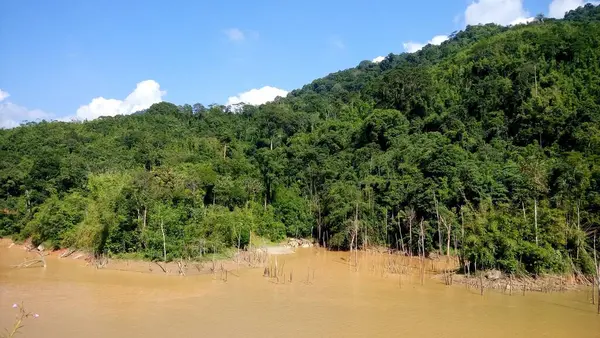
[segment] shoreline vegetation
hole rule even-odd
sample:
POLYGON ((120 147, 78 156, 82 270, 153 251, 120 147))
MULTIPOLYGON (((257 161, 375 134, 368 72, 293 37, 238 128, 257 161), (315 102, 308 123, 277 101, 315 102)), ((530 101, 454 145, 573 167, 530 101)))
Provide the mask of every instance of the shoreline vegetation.
MULTIPOLYGON (((560 20, 538 16, 532 22, 507 27, 493 24, 469 26, 438 46, 428 45, 416 53, 390 54, 381 62, 364 61, 353 68, 333 73, 261 106, 241 104, 237 106, 157 103, 138 113, 79 122, 46 121, 26 123, 11 130, 0 130, 0 234, 47 249, 76 248, 91 253, 91 263, 100 268, 110 264, 110 257, 148 259, 147 270, 186 274, 197 268, 186 263, 211 257, 202 269, 228 273, 229 269, 216 264, 219 257, 238 257, 237 262, 265 262, 260 246, 253 243, 260 238, 275 244, 288 238, 309 238, 326 250, 348 251, 348 264, 358 270, 370 249, 382 247, 391 257, 409 257, 379 270, 418 274, 423 284, 430 260, 453 262, 442 272, 448 285, 454 283, 453 269, 483 279, 479 272, 496 270, 507 276, 576 276, 573 281, 597 280, 600 218, 600 7, 589 4, 569 12, 560 20)), ((46 265, 43 255, 25 264, 46 265)), ((543 288, 560 288, 563 282, 553 282, 543 288)))

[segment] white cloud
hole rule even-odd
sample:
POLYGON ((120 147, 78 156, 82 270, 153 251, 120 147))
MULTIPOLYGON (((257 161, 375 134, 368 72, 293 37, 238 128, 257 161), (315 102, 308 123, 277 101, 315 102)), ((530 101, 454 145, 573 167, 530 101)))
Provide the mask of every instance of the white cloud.
POLYGON ((274 87, 269 86, 265 86, 259 89, 253 89, 228 98, 226 105, 234 105, 242 103, 253 105, 259 105, 267 102, 272 101, 278 96, 284 97, 289 93, 285 90, 274 87))
POLYGON ((103 97, 94 98, 88 105, 84 105, 79 108, 76 113, 78 119, 85 120, 89 120, 104 116, 127 115, 147 108, 154 104, 162 101, 162 97, 166 95, 166 91, 161 91, 159 83, 153 80, 146 80, 138 83, 134 91, 127 96, 124 100, 112 99, 107 99, 103 97))
POLYGON ((383 56, 379 56, 375 58, 371 61, 374 63, 378 63, 383 61, 384 59, 385 61, 385 57, 383 56))
POLYGON ((526 24, 531 22, 535 20, 535 17, 529 17, 525 18, 520 18, 516 19, 510 23, 508 24, 512 26, 514 25, 525 24, 526 24))
POLYGON ((438 36, 434 36, 431 40, 428 41, 429 44, 435 45, 439 45, 445 41, 448 40, 449 37, 446 35, 436 35, 438 36))
MULTIPOLYGON (((22 122, 29 121, 36 121, 44 119, 49 120, 51 115, 39 109, 30 110, 25 107, 6 101, 7 102, 0 102, 0 128, 13 128, 19 126, 22 122)), ((0 91, 0 96, 2 101, 9 96, 8 93, 0 91)))
POLYGON ((413 53, 421 49, 426 45, 422 43, 412 42, 407 42, 402 44, 405 51, 409 53, 413 53))
MULTIPOLYGON (((467 7, 463 15, 457 15, 453 18, 456 25, 464 16, 464 21, 466 25, 472 25, 492 23, 503 25, 512 25, 525 24, 534 20, 524 8, 523 4, 524 0, 473 0, 467 7)), ((416 52, 428 44, 438 45, 450 38, 445 35, 439 35, 434 37, 426 43, 417 42, 411 41, 403 43, 404 51, 411 53, 416 52)), ((557 2, 562 0, 553 0, 557 2)))
POLYGON ((445 35, 438 35, 436 36, 435 36, 430 40, 426 43, 422 43, 409 41, 410 42, 403 43, 403 47, 405 51, 409 53, 413 53, 421 49, 427 45, 427 44, 438 45, 439 45, 445 41, 448 40, 449 37, 445 35))
POLYGON ((224 32, 229 39, 230 40, 235 42, 239 42, 244 40, 246 37, 244 33, 244 32, 237 28, 231 28, 224 31, 224 32))
POLYGON ((10 94, 6 92, 1 89, 0 90, 0 102, 9 97, 10 95, 10 94))
POLYGON ((590 3, 596 5, 600 4, 600 1, 570 0, 553 0, 549 6, 549 17, 561 19, 569 11, 585 5, 585 4, 590 3))
POLYGON ((465 23, 468 25, 473 25, 490 23, 494 23, 502 25, 508 25, 514 22, 521 22, 530 16, 523 6, 523 0, 474 0, 467 8, 465 12, 465 23))

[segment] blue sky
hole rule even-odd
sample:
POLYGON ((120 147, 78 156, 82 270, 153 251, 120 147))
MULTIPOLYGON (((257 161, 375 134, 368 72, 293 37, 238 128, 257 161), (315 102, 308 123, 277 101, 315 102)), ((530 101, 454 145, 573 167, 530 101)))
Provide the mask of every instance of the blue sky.
POLYGON ((231 103, 242 101, 258 104, 335 71, 355 66, 361 61, 388 54, 415 50, 429 41, 440 43, 445 36, 470 24, 485 22, 508 24, 526 19, 538 13, 555 16, 583 4, 583 0, 517 0, 359 1, 355 0, 255 1, 152 1, 148 0, 66 1, 0 0, 0 127, 13 127, 23 120, 50 119, 90 119, 102 115, 127 114, 161 100, 177 103, 231 103))

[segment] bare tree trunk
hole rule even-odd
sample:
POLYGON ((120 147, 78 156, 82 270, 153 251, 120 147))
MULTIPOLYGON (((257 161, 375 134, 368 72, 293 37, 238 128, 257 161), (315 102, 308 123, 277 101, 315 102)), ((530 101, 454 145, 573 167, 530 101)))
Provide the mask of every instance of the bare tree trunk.
POLYGON ((424 240, 424 229, 423 220, 421 220, 420 228, 421 232, 421 244, 423 256, 423 260, 425 257, 424 240))
MULTIPOLYGON (((319 245, 321 245, 322 237, 322 228, 321 211, 320 204, 318 200, 318 197, 315 196, 314 198, 314 202, 316 206, 317 210, 317 221, 318 241, 319 245)), ((316 192, 315 190, 315 194, 316 196, 316 192)))
POLYGON ((388 211, 386 206, 385 211, 385 227, 384 232, 386 248, 388 245, 388 211))
MULTIPOLYGON (((578 200, 576 208, 577 218, 577 229, 580 230, 580 217, 579 206, 579 202, 578 200)), ((576 244, 577 251, 576 252, 576 256, 578 260, 579 258, 579 249, 580 245, 579 237, 577 237, 576 244)))
POLYGON ((318 211, 319 215, 318 213, 318 242, 321 243, 322 234, 321 221, 320 211, 318 211))
POLYGON ((424 281, 425 265, 424 267, 425 261, 424 238, 424 232, 423 219, 421 219, 420 226, 420 236, 421 256, 421 285, 425 284, 424 283, 424 281))
POLYGON ((577 205, 577 225, 578 229, 581 229, 580 224, 580 210, 579 206, 580 202, 578 200, 577 205))
POLYGON ((463 247, 464 249, 464 233, 465 235, 464 226, 464 211, 462 206, 461 208, 461 255, 463 260, 463 264, 467 263, 466 262, 466 258, 463 254, 464 252, 463 247))
POLYGON ((358 236, 359 232, 358 215, 358 202, 356 202, 355 214, 354 227, 354 233, 356 238, 355 247, 355 259, 356 269, 358 269, 358 236))
POLYGON ((414 213, 412 209, 410 210, 409 211, 409 255, 412 256, 412 234, 412 221, 414 217, 414 213))
POLYGON ((418 254, 419 260, 419 275, 421 275, 423 266, 423 263, 421 255, 422 250, 421 249, 421 233, 419 230, 419 237, 417 243, 418 254))
POLYGON ((443 254, 442 237, 440 224, 438 219, 437 225, 438 233, 438 251, 440 255, 443 254))
POLYGON ((353 251, 355 238, 355 234, 353 230, 351 237, 350 249, 350 253, 349 264, 351 264, 352 259, 353 255, 353 251))
POLYGON ((451 234, 451 230, 449 226, 447 233, 447 247, 446 254, 449 259, 450 256, 450 250, 451 234))
POLYGON ((483 274, 482 272, 481 272, 479 276, 480 282, 480 295, 483 296, 484 292, 483 274))
POLYGON ((226 158, 227 144, 224 144, 223 155, 224 160, 226 158))
POLYGON ((596 283, 596 276, 593 276, 592 279, 592 292, 591 290, 592 296, 592 304, 595 304, 595 299, 596 283))
POLYGON ((596 230, 594 233, 594 248, 593 246, 594 252, 594 259, 596 271, 596 286, 598 294, 598 306, 597 313, 600 314, 600 265, 599 265, 597 260, 596 245, 596 230))
POLYGON ((538 240, 538 232, 537 213, 537 198, 538 197, 534 198, 534 219, 535 235, 535 239, 536 245, 539 245, 538 240))
POLYGON ((454 237, 454 241, 453 239, 455 254, 458 260, 458 263, 460 263, 459 255, 460 256, 458 249, 458 242, 457 235, 455 232, 454 237))
POLYGON ((436 216, 437 222, 436 220, 438 232, 438 241, 439 253, 442 254, 442 238, 440 224, 440 220, 438 203, 434 193, 433 195, 434 199, 435 206, 436 210, 436 216))
POLYGON ((525 221, 527 220, 526 216, 526 212, 525 208, 524 201, 522 201, 522 206, 523 216, 525 221))
POLYGON ((241 238, 241 232, 238 232, 238 241, 237 260, 238 270, 239 272, 240 260, 240 254, 241 238))
MULTIPOLYGON (((161 223, 160 223, 163 240, 163 249, 164 263, 166 264, 167 257, 166 248, 166 239, 165 234, 163 220, 161 216, 161 223)), ((166 266, 165 267, 166 269, 166 266)))
POLYGON ((599 308, 599 314, 600 312, 600 276, 599 267, 597 259, 596 248, 596 232, 594 232, 593 251, 594 249, 594 260, 596 276, 593 278, 595 282, 593 283, 592 292, 592 302, 594 305, 594 296, 595 290, 594 291, 594 286, 595 284, 598 289, 599 299, 598 298, 599 308))
POLYGON ((143 219, 143 229, 145 229, 147 224, 147 208, 148 207, 144 206, 143 219))
POLYGON ((447 223, 443 217, 440 217, 441 220, 445 227, 447 232, 446 255, 449 259, 450 255, 450 249, 451 231, 451 225, 447 223))
POLYGON ((401 228, 401 222, 400 217, 396 217, 398 218, 397 222, 400 236, 400 240, 402 252, 406 252, 405 249, 403 240, 403 236, 401 228))
POLYGON ((41 251, 37 250, 36 253, 39 255, 39 259, 36 259, 28 260, 18 265, 15 265, 11 267, 18 268, 27 268, 38 263, 42 265, 43 269, 47 267, 44 255, 45 254, 41 251))

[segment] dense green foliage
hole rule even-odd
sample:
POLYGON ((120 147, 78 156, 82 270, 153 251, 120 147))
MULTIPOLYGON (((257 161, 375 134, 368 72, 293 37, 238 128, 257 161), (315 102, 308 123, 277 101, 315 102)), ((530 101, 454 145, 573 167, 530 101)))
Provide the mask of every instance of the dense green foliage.
POLYGON ((248 244, 253 234, 279 240, 287 236, 311 236, 333 250, 382 244, 417 254, 421 221, 425 231, 425 252, 456 252, 465 261, 480 268, 498 268, 513 272, 591 272, 593 268, 590 242, 600 220, 600 9, 590 5, 568 13, 564 21, 540 18, 533 23, 509 28, 495 25, 469 26, 438 47, 431 45, 414 54, 389 55, 382 63, 361 62, 357 67, 329 75, 262 107, 178 106, 163 102, 135 115, 102 118, 84 123, 40 122, 0 132, 0 235, 15 235, 56 246, 74 246, 110 254, 140 252, 150 259, 163 259, 163 232, 168 259, 201 255, 248 244))

